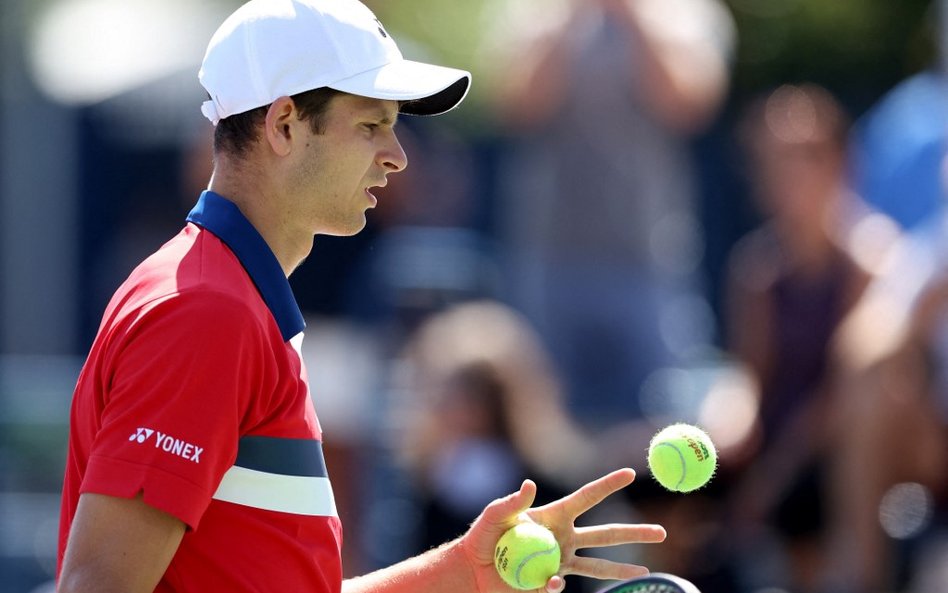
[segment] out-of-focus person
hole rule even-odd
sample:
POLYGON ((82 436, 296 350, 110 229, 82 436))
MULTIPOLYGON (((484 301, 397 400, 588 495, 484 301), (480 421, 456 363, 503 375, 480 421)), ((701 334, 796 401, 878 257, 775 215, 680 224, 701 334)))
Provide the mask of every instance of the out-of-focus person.
POLYGON ((827 415, 833 400, 829 351, 833 334, 869 283, 870 273, 852 248, 850 222, 861 201, 847 189, 847 146, 850 121, 843 107, 826 89, 810 84, 782 86, 751 103, 740 120, 739 135, 748 158, 746 164, 751 193, 764 221, 738 242, 730 253, 726 282, 725 311, 727 350, 751 369, 759 386, 758 431, 745 469, 735 474, 731 504, 743 541, 758 550, 764 534, 775 539, 781 556, 788 560, 786 575, 769 575, 769 586, 784 586, 799 592, 815 591, 825 562, 826 510, 823 498, 829 437, 838 428, 827 415))
POLYGON ((937 68, 929 68, 900 81, 856 121, 851 148, 851 164, 854 187, 867 203, 889 216, 904 229, 911 231, 938 219, 944 207, 943 186, 939 173, 948 137, 948 109, 944 106, 948 90, 945 74, 937 68))
POLYGON ((696 213, 697 182, 689 148, 691 139, 715 116, 729 86, 729 57, 734 44, 734 27, 729 13, 718 0, 546 0, 511 3, 498 19, 499 37, 489 73, 494 114, 510 142, 499 169, 499 227, 510 265, 510 300, 538 329, 563 374, 570 411, 585 425, 600 427, 639 416, 639 388, 652 370, 675 365, 709 343, 713 323, 699 284, 703 244, 696 213))
POLYGON ((588 472, 596 454, 592 442, 579 432, 563 409, 561 388, 548 358, 533 330, 522 316, 505 305, 491 300, 477 300, 448 307, 427 317, 409 340, 400 359, 404 383, 401 390, 406 399, 401 410, 407 420, 399 432, 399 457, 421 488, 427 532, 422 543, 423 550, 440 542, 441 532, 461 533, 479 512, 484 500, 491 500, 529 475, 550 489, 547 495, 562 492, 588 472))
MULTIPOLYGON (((948 220, 944 210, 902 236, 889 253, 884 266, 841 327, 833 345, 837 397, 830 414, 836 430, 829 462, 828 498, 830 539, 825 580, 833 593, 875 593, 903 588, 914 582, 913 591, 944 590, 948 584, 937 572, 948 560, 938 549, 937 534, 925 554, 924 535, 932 535, 935 518, 948 510, 948 474, 944 462, 948 421, 948 265, 948 220), (905 554, 900 541, 916 540, 916 554, 905 554)), ((939 166, 943 185, 946 161, 944 155, 939 166)))

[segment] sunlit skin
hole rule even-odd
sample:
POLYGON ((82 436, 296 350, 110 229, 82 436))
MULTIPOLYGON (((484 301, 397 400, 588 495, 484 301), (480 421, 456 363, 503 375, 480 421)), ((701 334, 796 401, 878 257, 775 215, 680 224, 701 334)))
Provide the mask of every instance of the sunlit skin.
POLYGON ((218 159, 210 189, 232 200, 263 236, 288 276, 310 253, 315 234, 352 235, 363 229, 366 223, 366 210, 374 207, 377 201, 371 190, 385 185, 389 174, 401 171, 407 166, 407 157, 395 134, 399 106, 397 102, 342 94, 332 99, 327 107, 321 133, 314 133, 308 121, 299 118, 296 106, 288 96, 277 99, 268 110, 264 129, 249 158, 239 161, 225 157, 218 159))
MULTIPOLYGON (((299 217, 295 219, 300 234, 353 235, 365 226, 365 210, 376 206, 376 199, 370 192, 371 188, 385 186, 387 174, 403 170, 407 164, 407 158, 396 137, 394 128, 398 112, 398 103, 345 95, 331 102, 324 133, 309 135, 297 160, 291 164, 287 176, 287 195, 294 196, 289 210, 299 217)), ((293 227, 294 219, 289 219, 288 226, 293 227)))

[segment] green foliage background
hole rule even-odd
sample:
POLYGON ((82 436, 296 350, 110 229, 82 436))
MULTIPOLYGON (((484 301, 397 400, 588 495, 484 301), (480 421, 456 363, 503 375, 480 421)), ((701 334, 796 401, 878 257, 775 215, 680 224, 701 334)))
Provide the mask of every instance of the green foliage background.
POLYGON ((938 10, 929 0, 728 0, 739 31, 739 48, 734 70, 733 93, 739 96, 757 92, 785 82, 811 81, 825 86, 838 95, 855 111, 860 111, 900 80, 935 63, 937 52, 938 10))

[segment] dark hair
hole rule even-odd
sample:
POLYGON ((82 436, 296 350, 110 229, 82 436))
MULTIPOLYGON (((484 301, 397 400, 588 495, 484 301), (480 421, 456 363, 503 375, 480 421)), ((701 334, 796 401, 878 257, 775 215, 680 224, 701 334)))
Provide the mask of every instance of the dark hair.
MULTIPOLYGON (((214 133, 214 154, 226 153, 236 157, 242 157, 253 142, 257 141, 260 128, 264 122, 269 105, 266 105, 219 120, 214 133)), ((300 113, 300 119, 308 120, 314 133, 319 134, 323 132, 324 116, 331 98, 344 93, 327 87, 322 87, 290 96, 300 113)))

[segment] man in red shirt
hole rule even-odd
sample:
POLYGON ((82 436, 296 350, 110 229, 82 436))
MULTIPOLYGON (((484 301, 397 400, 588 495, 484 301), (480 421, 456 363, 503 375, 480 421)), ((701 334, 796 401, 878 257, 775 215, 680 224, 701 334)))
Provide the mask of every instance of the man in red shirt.
POLYGON ((645 572, 641 567, 575 555, 578 548, 662 540, 664 532, 659 526, 627 525, 574 528, 575 518, 633 480, 632 470, 617 470, 553 504, 531 509, 536 486, 527 480, 518 492, 491 504, 463 537, 415 558, 343 584, 340 556, 342 532, 322 451, 322 438, 300 353, 304 322, 286 279, 310 252, 315 234, 350 235, 363 229, 366 211, 377 203, 370 191, 408 163, 393 129, 399 114, 434 115, 454 108, 465 96, 471 79, 467 72, 404 60, 378 19, 357 0, 252 0, 228 18, 212 38, 199 77, 210 97, 201 110, 215 125, 215 169, 209 186, 189 215, 185 229, 135 269, 111 300, 75 391, 62 508, 58 585, 60 593, 233 592, 504 591, 493 565, 493 547, 501 534, 520 519, 550 526, 564 550, 562 569, 546 584, 549 591, 561 590, 566 573, 620 579, 645 572))

